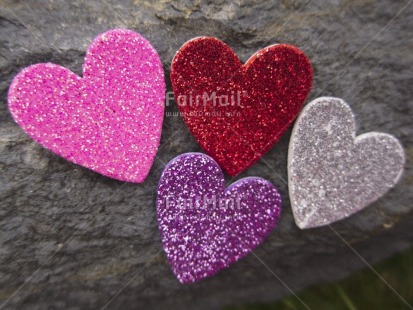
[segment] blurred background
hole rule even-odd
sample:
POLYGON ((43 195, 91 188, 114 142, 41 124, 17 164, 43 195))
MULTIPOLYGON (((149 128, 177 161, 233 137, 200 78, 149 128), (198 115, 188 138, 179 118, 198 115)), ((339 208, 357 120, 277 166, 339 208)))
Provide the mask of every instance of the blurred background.
POLYGON ((341 281, 333 283, 328 283, 311 286, 301 291, 297 292, 297 296, 291 295, 284 297, 279 301, 231 306, 223 308, 226 310, 260 310, 307 309, 300 300, 304 301, 305 304, 312 309, 333 309, 344 310, 367 309, 410 309, 413 302, 413 248, 373 266, 374 270, 367 267, 350 275, 341 281))

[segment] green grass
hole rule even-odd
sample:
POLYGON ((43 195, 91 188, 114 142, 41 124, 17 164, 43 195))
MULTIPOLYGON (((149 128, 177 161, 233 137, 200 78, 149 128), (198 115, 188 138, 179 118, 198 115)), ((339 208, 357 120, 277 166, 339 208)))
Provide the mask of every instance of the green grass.
MULTIPOLYGON (((311 309, 322 310, 326 309, 343 310, 370 309, 383 309, 387 310, 410 309, 371 269, 366 268, 351 275, 345 279, 336 283, 315 285, 307 288, 297 294, 311 309)), ((387 283, 397 291, 407 302, 413 306, 413 248, 407 251, 378 264, 373 267, 387 283)), ((261 303, 228 307, 224 310, 297 310, 306 309, 298 299, 291 295, 272 303, 261 303)))

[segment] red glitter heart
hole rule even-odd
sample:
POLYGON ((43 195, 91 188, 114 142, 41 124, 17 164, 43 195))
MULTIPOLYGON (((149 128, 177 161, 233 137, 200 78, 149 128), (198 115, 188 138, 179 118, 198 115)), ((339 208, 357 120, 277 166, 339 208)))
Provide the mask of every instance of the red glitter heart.
POLYGON ((171 79, 175 98, 182 116, 190 130, 207 154, 214 158, 229 175, 234 176, 251 166, 273 146, 292 123, 302 107, 312 85, 312 69, 308 58, 297 48, 287 44, 272 45, 257 52, 243 65, 231 48, 216 38, 206 37, 198 37, 184 44, 173 59, 171 71, 171 79))

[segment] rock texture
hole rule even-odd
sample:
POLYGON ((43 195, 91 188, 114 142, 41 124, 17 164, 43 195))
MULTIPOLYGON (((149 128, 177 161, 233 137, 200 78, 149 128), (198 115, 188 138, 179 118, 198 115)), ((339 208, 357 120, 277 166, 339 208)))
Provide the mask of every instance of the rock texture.
MULTIPOLYGON (((285 285, 295 291, 311 283, 336 280, 366 265, 351 249, 355 250, 368 262, 375 262, 412 245, 413 195, 413 128, 412 124, 413 104, 413 53, 413 6, 403 1, 315 1, 192 1, 180 0, 176 2, 119 0, 115 1, 22 1, 0 0, 0 167, 0 308, 39 309, 69 308, 160 309, 214 309, 229 304, 276 299, 289 292, 285 285), (174 53, 184 42, 196 36, 205 35, 217 37, 230 45, 244 62, 259 48, 278 42, 294 44, 304 51, 312 61, 315 80, 309 101, 321 95, 341 97, 350 104, 357 117, 358 133, 374 130, 391 133, 400 139, 406 150, 407 160, 404 176, 396 188, 368 208, 346 220, 324 228, 300 231, 294 223, 288 198, 286 179, 287 150, 290 132, 260 161, 238 177, 261 176, 275 183, 282 194, 283 208, 279 226, 255 252, 216 276, 191 286, 182 286, 174 277, 162 252, 155 211, 155 195, 157 183, 165 163, 180 153, 201 150, 179 116, 166 115, 160 150, 149 177, 144 184, 129 184, 109 179, 63 160, 32 141, 12 120, 7 110, 7 90, 12 79, 23 67, 40 62, 51 62, 67 67, 80 75, 85 52, 92 39, 98 34, 114 27, 128 27, 147 37, 159 52, 167 77, 174 53)), ((169 100, 166 112, 177 112, 176 104, 169 100)), ((171 91, 170 82, 167 78, 167 88, 171 91)))

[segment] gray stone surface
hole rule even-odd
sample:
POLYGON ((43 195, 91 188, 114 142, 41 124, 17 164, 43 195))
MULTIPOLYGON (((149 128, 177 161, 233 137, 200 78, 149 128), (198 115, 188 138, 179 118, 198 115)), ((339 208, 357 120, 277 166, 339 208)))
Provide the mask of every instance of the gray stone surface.
MULTIPOLYGON (((140 33, 151 41, 160 54, 167 76, 174 53, 187 40, 200 35, 216 36, 230 45, 244 62, 259 48, 278 42, 290 43, 299 47, 311 58, 314 69, 314 85, 309 101, 321 95, 341 97, 351 105, 356 115, 359 133, 373 130, 391 133, 399 138, 405 147, 407 158, 406 170, 400 184, 384 197, 357 215, 329 227, 301 231, 294 225, 285 182, 289 131, 263 159, 238 177, 259 176, 269 179, 279 187, 284 201, 280 225, 254 253, 294 291, 316 282, 336 280, 365 265, 350 249, 349 244, 369 262, 376 262, 413 244, 413 193, 413 130, 412 126, 413 104, 413 5, 409 6, 391 21, 407 1, 289 1, 176 1, 28 1, 0 0, 0 202, 0 300, 5 308, 36 309, 79 308, 101 308, 112 299, 107 308, 122 309, 214 309, 229 304, 277 299, 289 291, 253 254, 213 277, 191 286, 181 286, 171 272, 162 251, 155 210, 155 189, 165 163, 182 152, 201 150, 180 117, 166 117, 162 135, 162 145, 149 177, 144 184, 127 184, 109 179, 63 160, 32 141, 12 120, 6 105, 7 90, 12 79, 23 67, 40 62, 53 62, 67 67, 79 74, 86 49, 95 35, 115 27, 127 27, 140 33), (333 232, 337 232, 347 241, 347 245, 333 232)), ((177 111, 172 102, 166 111, 177 111)), ((167 88, 171 90, 170 81, 167 77, 167 88)))

